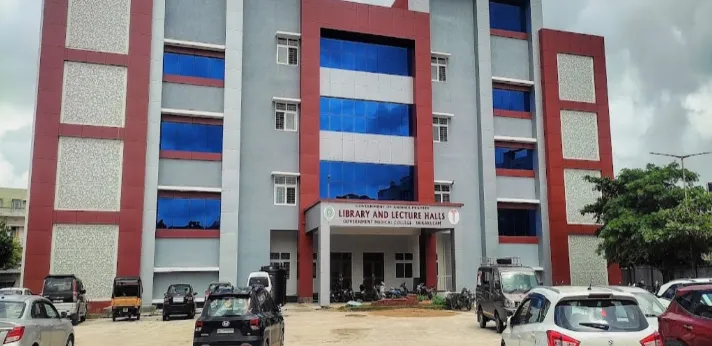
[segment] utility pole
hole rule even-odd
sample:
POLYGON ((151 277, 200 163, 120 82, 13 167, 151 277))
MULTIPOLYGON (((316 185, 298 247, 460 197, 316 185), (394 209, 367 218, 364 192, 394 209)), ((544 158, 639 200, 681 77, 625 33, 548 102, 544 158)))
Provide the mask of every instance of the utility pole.
POLYGON ((712 154, 712 152, 700 152, 691 154, 683 155, 678 155, 661 153, 651 152, 649 153, 653 155, 670 157, 681 160, 681 165, 683 177, 683 182, 684 200, 687 204, 687 186, 685 168, 685 159, 692 157, 705 155, 712 154))

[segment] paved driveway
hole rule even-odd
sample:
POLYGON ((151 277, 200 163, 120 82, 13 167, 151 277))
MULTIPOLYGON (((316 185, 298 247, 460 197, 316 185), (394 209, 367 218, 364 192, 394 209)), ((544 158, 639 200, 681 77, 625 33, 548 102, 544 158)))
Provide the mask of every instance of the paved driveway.
MULTIPOLYGON (((395 317, 379 316, 369 313, 351 313, 315 310, 310 306, 289 305, 284 310, 286 325, 285 344, 289 346, 342 345, 446 345, 450 346, 459 345, 500 346, 500 337, 493 329, 493 325, 484 331, 477 326, 475 313, 458 313, 448 317, 395 317)), ((93 320, 88 321, 75 328, 77 345, 121 346, 125 345, 142 346, 191 346, 194 321, 190 320, 173 320, 165 323, 158 317, 145 317, 140 321, 125 322, 121 321, 113 322, 109 319, 93 320)))

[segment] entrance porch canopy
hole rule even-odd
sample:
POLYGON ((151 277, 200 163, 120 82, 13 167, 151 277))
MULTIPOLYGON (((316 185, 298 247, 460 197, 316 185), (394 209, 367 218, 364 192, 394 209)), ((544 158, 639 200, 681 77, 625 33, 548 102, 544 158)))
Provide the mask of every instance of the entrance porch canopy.
POLYGON ((330 302, 330 256, 326 255, 331 253, 331 227, 366 228, 376 229, 381 228, 391 229, 396 228, 401 229, 405 228, 420 229, 424 234, 428 234, 432 237, 432 241, 426 243, 426 282, 431 275, 433 280, 437 281, 437 263, 435 241, 433 233, 444 230, 451 230, 456 234, 460 234, 460 210, 463 204, 438 203, 428 204, 408 202, 399 202, 364 200, 331 199, 319 201, 305 212, 306 233, 316 233, 318 240, 319 265, 317 274, 319 289, 319 305, 328 306, 330 302))

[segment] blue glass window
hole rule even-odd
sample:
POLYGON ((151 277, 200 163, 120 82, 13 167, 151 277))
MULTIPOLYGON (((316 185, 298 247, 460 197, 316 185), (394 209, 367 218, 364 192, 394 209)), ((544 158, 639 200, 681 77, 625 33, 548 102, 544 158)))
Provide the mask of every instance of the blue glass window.
POLYGON ((222 80, 224 80, 225 70, 225 64, 224 59, 211 57, 173 53, 164 53, 164 58, 163 71, 164 75, 173 75, 189 77, 195 77, 222 80))
POLYGON ((414 186, 414 166, 328 161, 320 161, 320 198, 405 201, 415 201, 414 186))
POLYGON ((534 170, 534 150, 525 148, 495 147, 495 168, 502 169, 534 170))
POLYGON ((329 68, 405 76, 412 76, 411 58, 410 49, 406 48, 351 41, 328 38, 321 38, 320 47, 320 66, 329 68))
POLYGON ((490 1, 489 5, 490 11, 490 27, 493 29, 497 29, 518 32, 528 32, 527 28, 526 19, 527 12, 525 4, 516 4, 494 1, 490 1))
POLYGON ((531 111, 530 104, 531 104, 530 97, 530 93, 526 91, 522 91, 514 90, 493 88, 493 108, 498 109, 514 111, 529 112, 531 111))
POLYGON ((221 199, 191 198, 158 197, 156 229, 201 229, 220 230, 221 199))
POLYGON ((500 236, 537 236, 536 225, 536 210, 532 209, 514 209, 498 208, 498 228, 500 236))
POLYGON ((161 125, 160 146, 161 150, 213 153, 222 153, 223 135, 223 129, 221 125, 211 125, 203 124, 162 121, 161 125))
POLYGON ((326 97, 320 97, 320 129, 326 131, 387 135, 396 136, 413 136, 414 132, 412 118, 412 105, 393 103, 326 97))

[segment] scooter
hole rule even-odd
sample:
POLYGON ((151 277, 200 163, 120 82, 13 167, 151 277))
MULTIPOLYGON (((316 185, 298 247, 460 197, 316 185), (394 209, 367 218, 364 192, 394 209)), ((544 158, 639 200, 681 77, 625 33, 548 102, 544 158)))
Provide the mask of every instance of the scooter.
POLYGON ((431 287, 426 287, 424 283, 421 283, 417 285, 416 290, 416 294, 420 296, 424 296, 428 298, 428 300, 432 300, 434 295, 435 289, 431 287))

